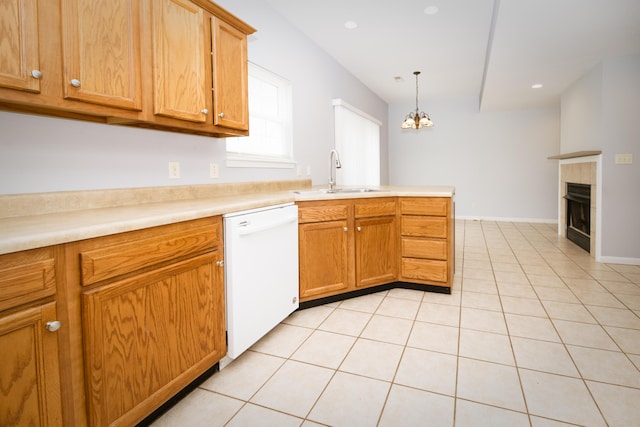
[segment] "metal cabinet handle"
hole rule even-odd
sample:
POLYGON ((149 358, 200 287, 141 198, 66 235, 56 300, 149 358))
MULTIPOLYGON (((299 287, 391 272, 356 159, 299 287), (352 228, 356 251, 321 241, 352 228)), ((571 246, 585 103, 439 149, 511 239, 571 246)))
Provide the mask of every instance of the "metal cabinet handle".
POLYGON ((70 81, 70 85, 77 88, 81 86, 81 84, 79 80, 77 79, 73 79, 70 81))
POLYGON ((343 229, 346 233, 348 231, 348 227, 344 227, 343 229))
POLYGON ((222 112, 218 114, 219 119, 220 118, 224 118, 225 115, 224 112, 222 112))
POLYGON ((36 79, 41 79, 43 75, 41 71, 37 70, 32 70, 31 72, 31 76, 36 79))
POLYGON ((60 329, 61 325, 61 322, 56 320, 54 321, 50 321, 45 324, 45 328, 50 332, 55 332, 60 329))
POLYGON ((224 265, 224 260, 219 260, 221 261, 217 261, 216 264, 219 267, 223 267, 224 265))
POLYGON ((201 112, 203 114, 207 115, 209 112, 209 110, 205 108, 206 109, 202 109, 201 112))
POLYGON ((358 232, 362 231, 362 227, 360 226, 358 226, 357 229, 358 232))

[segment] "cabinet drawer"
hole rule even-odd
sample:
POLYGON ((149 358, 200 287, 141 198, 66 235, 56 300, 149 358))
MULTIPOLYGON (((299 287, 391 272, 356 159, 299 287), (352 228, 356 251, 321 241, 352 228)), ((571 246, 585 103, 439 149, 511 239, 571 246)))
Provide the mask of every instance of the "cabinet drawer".
POLYGON ((355 204, 355 218, 377 217, 384 216, 394 216, 396 213, 396 204, 395 200, 382 199, 384 200, 376 201, 359 202, 355 204))
POLYGON ((131 234, 131 238, 118 244, 108 245, 108 239, 105 240, 105 247, 91 250, 81 251, 80 257, 82 285, 89 285, 107 279, 165 262, 175 260, 216 248, 220 243, 222 236, 221 222, 212 220, 208 224, 196 227, 185 225, 183 229, 172 228, 172 232, 151 231, 135 232, 131 234))
POLYGON ((303 205, 299 205, 298 213, 299 215, 299 223, 307 223, 327 221, 343 220, 347 218, 348 206, 344 204, 308 206, 303 205))
POLYGON ((0 256, 0 302, 0 311, 55 294, 56 290, 56 280, 55 261, 53 250, 49 248, 39 249, 9 254, 0 256))
POLYGON ((402 256, 405 257, 444 260, 447 260, 447 244, 446 240, 412 238, 402 237, 402 256))
POLYGON ((447 283, 447 261, 407 258, 402 258, 402 274, 403 278, 414 279, 425 281, 447 283))
POLYGON ((448 234, 447 231, 447 217, 430 217, 408 216, 401 218, 401 234, 404 236, 427 237, 440 238, 446 239, 448 234))
POLYGON ((450 202, 450 198, 440 198, 434 197, 432 198, 405 198, 400 200, 400 207, 402 215, 422 215, 441 216, 445 217, 448 216, 448 207, 450 202))

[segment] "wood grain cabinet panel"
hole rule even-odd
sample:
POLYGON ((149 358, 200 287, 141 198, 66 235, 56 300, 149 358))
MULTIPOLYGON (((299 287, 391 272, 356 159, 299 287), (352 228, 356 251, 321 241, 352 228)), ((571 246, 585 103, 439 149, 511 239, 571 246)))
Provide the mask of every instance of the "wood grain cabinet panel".
POLYGON ((44 298, 55 294, 56 288, 55 256, 52 248, 42 248, 0 256, 0 311, 44 298))
POLYGON ((61 0, 62 13, 63 73, 63 85, 65 98, 120 108, 140 111, 142 107, 140 34, 141 30, 140 15, 141 2, 137 0, 117 0, 101 1, 96 6, 96 0, 61 0))
POLYGON ((40 92, 40 74, 38 11, 38 0, 2 0, 0 4, 0 59, 0 87, 22 90, 32 92, 40 92))
MULTIPOLYGON (((355 242, 356 270, 356 287, 368 287, 393 282, 397 277, 397 264, 396 260, 397 244, 397 228, 395 216, 386 216, 381 218, 363 219, 356 220, 355 242)), ((356 203, 356 212, 358 206, 356 203)))
POLYGON ((448 256, 448 244, 446 240, 403 237, 401 241, 402 247, 402 257, 424 258, 431 259, 446 260, 448 256))
POLYGON ((430 237, 441 238, 446 239, 448 232, 448 223, 447 218, 439 217, 413 216, 403 216, 401 222, 401 231, 403 236, 430 237))

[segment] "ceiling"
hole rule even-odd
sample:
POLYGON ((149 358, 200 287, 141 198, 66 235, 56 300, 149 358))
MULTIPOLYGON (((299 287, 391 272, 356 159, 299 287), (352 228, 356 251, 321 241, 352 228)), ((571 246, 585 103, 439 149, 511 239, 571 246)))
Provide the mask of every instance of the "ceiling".
POLYGON ((640 0, 329 0, 315 1, 293 0, 266 0, 273 8, 327 52, 387 103, 415 103, 415 71, 421 71, 419 78, 420 107, 428 111, 429 100, 457 97, 479 96, 482 111, 490 111, 557 106, 562 92, 573 82, 601 61, 612 57, 640 53, 640 0), (424 10, 434 5, 438 13, 428 15, 424 10), (355 29, 344 28, 347 21, 358 23, 355 29), (531 89, 535 83, 543 84, 543 88, 531 89))

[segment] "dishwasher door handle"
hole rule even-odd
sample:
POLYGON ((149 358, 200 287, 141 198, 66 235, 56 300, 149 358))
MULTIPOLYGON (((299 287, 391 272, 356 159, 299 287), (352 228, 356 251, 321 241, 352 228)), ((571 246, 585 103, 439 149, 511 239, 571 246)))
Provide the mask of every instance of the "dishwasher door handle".
POLYGON ((296 222, 298 220, 297 216, 290 216, 280 220, 262 224, 259 224, 255 226, 251 226, 251 222, 245 222, 240 224, 238 235, 244 236, 261 232, 273 229, 289 223, 296 222))

